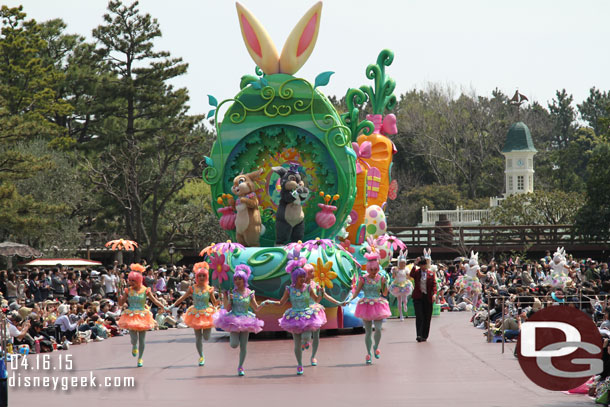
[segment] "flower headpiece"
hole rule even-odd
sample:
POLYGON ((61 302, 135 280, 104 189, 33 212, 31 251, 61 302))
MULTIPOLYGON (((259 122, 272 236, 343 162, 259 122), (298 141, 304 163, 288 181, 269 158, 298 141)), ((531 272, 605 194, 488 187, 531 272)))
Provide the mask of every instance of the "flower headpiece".
POLYGON ((199 272, 204 270, 209 271, 209 265, 208 263, 204 261, 205 262, 199 262, 194 264, 193 268, 193 272, 196 274, 199 272))
POLYGON ((377 263, 380 259, 380 257, 379 253, 374 251, 375 252, 369 252, 364 254, 364 257, 368 260, 366 261, 372 262, 377 261, 377 263))
POLYGON ((138 263, 134 263, 130 265, 130 270, 133 271, 141 273, 144 273, 146 269, 144 266, 138 263))
POLYGON ((243 273, 246 275, 246 279, 244 280, 248 280, 252 272, 251 268, 248 266, 244 264, 239 264, 241 265, 237 265, 235 268, 234 274, 236 274, 239 272, 243 273))
POLYGON ((366 239, 367 243, 367 248, 366 248, 369 253, 377 253, 377 244, 375 240, 372 236, 368 236, 366 239))

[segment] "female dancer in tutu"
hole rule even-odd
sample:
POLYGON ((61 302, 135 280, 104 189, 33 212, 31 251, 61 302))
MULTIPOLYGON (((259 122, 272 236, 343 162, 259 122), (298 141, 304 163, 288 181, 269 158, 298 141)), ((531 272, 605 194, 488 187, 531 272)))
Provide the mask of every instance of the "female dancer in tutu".
POLYGON ((471 252, 471 256, 468 263, 465 267, 466 271, 465 275, 459 277, 456 281, 454 286, 465 291, 472 301, 472 313, 475 314, 478 303, 479 297, 482 291, 482 285, 480 282, 479 277, 485 277, 480 271, 480 267, 478 263, 478 253, 471 252))
POLYGON ((360 279, 353 296, 355 298, 362 289, 364 292, 364 298, 360 299, 357 305, 354 315, 363 320, 365 329, 365 343, 367 350, 366 363, 371 365, 372 328, 374 323, 375 330, 374 341, 374 346, 373 346, 375 358, 380 358, 379 344, 381 337, 382 323, 384 318, 388 318, 391 314, 387 299, 380 295, 388 295, 388 288, 385 278, 379 274, 380 267, 379 262, 380 257, 373 247, 371 252, 364 255, 367 260, 366 269, 368 274, 360 279))
MULTIPOLYGON (((322 298, 335 305, 340 306, 350 301, 347 299, 343 303, 337 301, 325 292, 325 288, 321 286, 313 280, 314 274, 314 269, 313 265, 308 263, 303 266, 303 268, 306 272, 306 278, 305 283, 312 285, 316 293, 320 295, 322 298)), ((309 349, 310 341, 312 346, 311 365, 313 366, 317 366, 317 361, 316 356, 319 344, 320 333, 320 329, 313 331, 306 331, 303 335, 303 339, 302 350, 309 349)), ((320 313, 324 313, 324 320, 326 316, 324 308, 321 304, 315 302, 311 295, 309 303, 310 307, 317 307, 320 313)))
POLYGON ((407 258, 406 260, 407 253, 404 253, 401 249, 398 259, 398 267, 392 267, 392 276, 393 280, 390 286, 390 293, 396 297, 398 301, 398 305, 400 320, 404 322, 403 309, 405 314, 408 312, 408 297, 413 291, 413 285, 407 274, 408 274, 406 267, 407 263, 407 258))
POLYGON ((205 360, 203 349, 203 339, 209 340, 212 328, 214 327, 213 317, 217 310, 218 302, 214 295, 214 288, 209 285, 209 275, 208 266, 206 262, 195 263, 193 270, 195 274, 196 285, 188 287, 188 289, 170 308, 178 305, 191 295, 193 299, 193 305, 187 309, 184 319, 185 324, 194 329, 196 341, 196 346, 199 357, 199 366, 204 366, 205 360))
POLYGON ((260 308, 256 301, 254 293, 248 287, 248 280, 251 274, 251 269, 246 265, 237 265, 233 277, 234 288, 231 294, 224 292, 220 295, 224 306, 214 317, 214 323, 217 328, 230 332, 230 347, 235 348, 240 347, 240 351, 238 371, 238 376, 244 376, 245 372, 243 366, 247 351, 247 343, 250 332, 258 333, 263 329, 264 322, 256 318, 255 314, 249 311, 249 306, 257 313, 260 308))
POLYGON ((142 272, 145 271, 145 267, 139 264, 131 264, 128 276, 128 282, 129 288, 126 288, 123 295, 119 299, 119 306, 123 306, 126 302, 130 305, 124 310, 118 322, 118 326, 122 329, 128 329, 131 339, 133 357, 138 356, 137 366, 140 367, 144 364, 142 358, 145 347, 145 336, 147 331, 153 328, 155 323, 152 314, 146 305, 147 298, 159 307, 159 312, 164 312, 164 306, 147 287, 143 286, 143 279, 142 272))
POLYGON ((290 257, 286 270, 291 276, 292 284, 286 287, 283 297, 278 301, 267 300, 265 304, 276 304, 282 306, 290 301, 292 308, 287 309, 279 320, 279 324, 282 329, 292 333, 294 341, 294 352, 298 363, 297 370, 298 375, 303 375, 302 356, 302 337, 304 332, 311 331, 317 331, 327 322, 325 313, 319 305, 315 306, 310 305, 310 298, 313 298, 314 302, 319 302, 323 297, 317 294, 313 286, 305 283, 307 274, 303 267, 306 265, 306 258, 300 256, 299 250, 297 248, 290 257))

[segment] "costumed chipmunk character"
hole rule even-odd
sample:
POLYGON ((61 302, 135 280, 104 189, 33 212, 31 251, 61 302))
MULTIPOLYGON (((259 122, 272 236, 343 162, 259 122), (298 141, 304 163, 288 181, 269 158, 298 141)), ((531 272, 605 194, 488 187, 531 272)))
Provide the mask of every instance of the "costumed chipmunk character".
POLYGON ((253 172, 239 175, 234 178, 232 191, 238 198, 235 203, 237 213, 235 221, 235 225, 237 241, 242 245, 251 247, 258 246, 261 233, 261 216, 259 210, 259 202, 256 196, 255 192, 257 188, 255 182, 264 170, 260 169, 253 172))
POLYGON ((289 169, 282 167, 274 167, 271 169, 281 177, 280 184, 281 189, 280 196, 280 202, 277 209, 276 216, 276 245, 284 245, 291 242, 296 242, 303 239, 305 230, 304 221, 304 213, 302 207, 303 202, 308 198, 309 190, 305 186, 298 171, 298 164, 291 164, 289 169))

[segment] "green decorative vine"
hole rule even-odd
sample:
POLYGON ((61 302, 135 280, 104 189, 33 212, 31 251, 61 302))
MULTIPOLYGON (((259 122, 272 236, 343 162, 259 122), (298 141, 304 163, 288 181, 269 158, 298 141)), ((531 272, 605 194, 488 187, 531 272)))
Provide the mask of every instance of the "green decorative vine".
POLYGON ((252 280, 264 280, 279 277, 285 275, 285 266, 287 262, 287 254, 283 248, 267 248, 256 252, 253 256, 248 259, 247 264, 253 268, 267 264, 274 259, 274 254, 278 254, 282 257, 280 263, 269 272, 259 276, 255 276, 252 280))
POLYGON ((359 114, 367 100, 367 94, 360 89, 350 88, 346 94, 346 98, 347 112, 341 115, 342 122, 351 129, 352 141, 356 141, 357 138, 361 131, 366 135, 371 135, 374 130, 374 124, 368 120, 359 121, 359 114))
MULTIPOLYGON (((277 90, 272 86, 268 85, 260 88, 259 95, 264 102, 261 106, 248 106, 237 98, 226 99, 217 106, 214 116, 217 139, 219 146, 220 163, 224 162, 224 155, 221 136, 219 117, 220 108, 227 103, 232 102, 228 119, 234 124, 239 124, 245 121, 249 113, 262 112, 266 117, 273 118, 278 116, 285 117, 290 115, 294 112, 304 112, 309 111, 313 124, 321 131, 325 133, 324 137, 329 142, 338 147, 346 146, 351 139, 352 129, 340 122, 332 115, 328 114, 321 120, 316 118, 314 111, 315 88, 306 80, 302 78, 291 78, 280 84, 277 90), (307 100, 297 99, 292 104, 286 102, 293 98, 295 90, 288 85, 298 83, 305 85, 308 89, 310 96, 307 100), (282 102, 277 103, 278 99, 282 102)), ((209 165, 203 172, 204 181, 211 185, 219 181, 223 175, 223 170, 219 170, 209 165)), ((240 86, 252 85, 259 78, 246 74, 242 79, 240 86)), ((372 123, 365 121, 360 123, 358 129, 372 129, 372 123)), ((256 71, 257 75, 263 72, 257 67, 256 71)), ((335 160, 336 156, 331 149, 330 152, 335 160)))
POLYGON ((364 85, 359 88, 368 95, 372 108, 374 114, 383 114, 385 110, 392 110, 395 106, 397 102, 396 96, 393 95, 396 85, 395 81, 385 74, 385 67, 391 65, 395 54, 391 50, 383 49, 378 56, 376 64, 371 64, 367 66, 366 73, 367 78, 374 80, 374 85, 375 89, 368 85, 364 85))

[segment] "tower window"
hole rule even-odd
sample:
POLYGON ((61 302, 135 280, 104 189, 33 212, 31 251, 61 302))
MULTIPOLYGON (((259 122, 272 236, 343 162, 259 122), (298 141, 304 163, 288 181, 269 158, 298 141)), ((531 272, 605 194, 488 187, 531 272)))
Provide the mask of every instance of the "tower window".
POLYGON ((521 190, 520 191, 524 190, 524 176, 517 176, 517 190, 521 190))
POLYGON ((533 159, 529 158, 531 159, 528 159, 528 168, 533 168, 533 159))
POLYGON ((512 168, 512 159, 507 159, 507 168, 512 168))
POLYGON ((513 189, 513 178, 514 177, 510 176, 508 178, 508 191, 512 191, 513 189))

